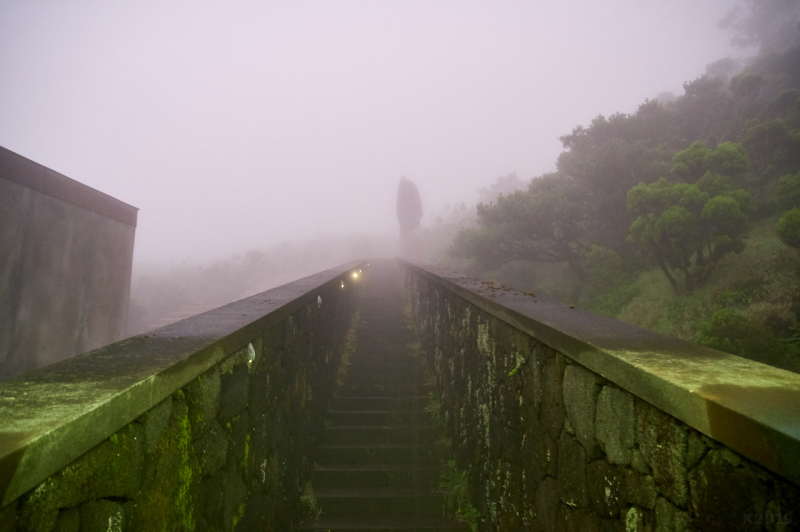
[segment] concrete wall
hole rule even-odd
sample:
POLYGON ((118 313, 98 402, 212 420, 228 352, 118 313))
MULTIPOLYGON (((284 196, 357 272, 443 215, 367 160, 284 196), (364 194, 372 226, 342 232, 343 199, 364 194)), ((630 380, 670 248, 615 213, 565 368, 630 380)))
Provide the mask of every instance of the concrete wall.
POLYGON ((33 372, 0 384, 0 494, 0 531, 53 531, 116 532, 140 530, 230 531, 295 530, 302 513, 300 498, 312 472, 310 458, 335 382, 342 353, 348 344, 358 285, 349 277, 354 263, 283 286, 33 372))
POLYGON ((800 376, 795 374, 675 340, 517 291, 450 272, 407 265, 407 287, 423 350, 430 364, 459 467, 468 471, 474 506, 482 513, 479 531, 530 531, 631 532, 800 530, 800 473, 800 376))
POLYGON ((137 209, 0 147, 0 380, 121 340, 126 330, 137 209))

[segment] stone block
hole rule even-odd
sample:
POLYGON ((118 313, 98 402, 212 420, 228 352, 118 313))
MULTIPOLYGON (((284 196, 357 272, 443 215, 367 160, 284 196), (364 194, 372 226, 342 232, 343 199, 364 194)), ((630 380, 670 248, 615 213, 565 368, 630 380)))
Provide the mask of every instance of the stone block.
POLYGON ((559 441, 558 460, 558 486, 562 501, 566 504, 573 507, 589 507, 589 498, 586 475, 586 455, 583 446, 573 437, 563 432, 559 441))
POLYGON ((687 470, 693 469, 704 458, 708 451, 709 447, 698 432, 694 430, 689 430, 687 444, 686 466, 687 470))
POLYGON ((225 430, 214 420, 210 424, 204 435, 199 438, 194 444, 195 453, 197 457, 200 470, 202 477, 208 477, 225 465, 228 451, 228 436, 225 430))
POLYGON ((19 519, 23 529, 38 530, 51 530, 56 524, 60 508, 71 507, 92 499, 114 497, 135 498, 141 485, 143 458, 144 436, 142 427, 137 422, 128 425, 44 481, 38 486, 24 495, 20 499, 19 519))
POLYGON ((225 475, 223 495, 222 522, 222 529, 226 532, 231 531, 234 527, 234 521, 240 521, 245 512, 245 504, 247 497, 247 489, 238 466, 229 462, 223 469, 225 475))
POLYGON ((61 510, 59 514, 58 520, 53 532, 81 532, 81 514, 80 507, 72 507, 61 510))
POLYGON ((147 453, 152 454, 155 450, 161 435, 164 429, 167 425, 172 411, 172 398, 169 397, 157 405, 140 417, 140 423, 143 425, 145 449, 147 453))
POLYGON ((557 481, 551 477, 547 477, 541 482, 534 498, 534 517, 533 522, 538 526, 538 530, 547 531, 555 531, 558 520, 558 515, 559 507, 561 503, 557 481))
POLYGON ((723 453, 718 449, 711 451, 689 475, 689 481, 691 488, 691 502, 697 528, 704 531, 727 531, 752 530, 764 522, 769 492, 763 480, 747 466, 736 467, 723 457, 723 453))
POLYGON ((659 497, 656 502, 655 507, 656 525, 655 532, 688 532, 692 530, 691 525, 691 519, 688 513, 680 510, 663 497, 659 497))
POLYGON ((246 469, 246 463, 249 457, 250 453, 249 416, 248 411, 243 411, 240 415, 235 417, 226 428, 228 431, 229 446, 228 447, 229 459, 244 469, 246 469))
POLYGON ((638 507, 634 506, 623 512, 623 521, 626 532, 654 532, 655 528, 655 517, 653 513, 638 507))
POLYGON ((195 527, 194 504, 197 488, 200 483, 201 476, 197 459, 194 450, 191 427, 184 391, 178 390, 173 396, 173 407, 169 422, 163 431, 155 451, 147 460, 147 467, 141 491, 135 498, 137 503, 129 509, 126 505, 125 519, 130 530, 187 530, 195 527))
POLYGON ((185 396, 189 414, 189 420, 191 424, 193 438, 196 439, 203 435, 217 415, 219 410, 221 381, 218 368, 213 367, 189 383, 185 388, 185 396))
POLYGON ((555 440, 559 439, 562 429, 565 416, 565 410, 563 396, 563 378, 564 370, 566 365, 561 354, 549 359, 544 365, 542 371, 542 391, 541 418, 542 425, 551 437, 555 440))
POLYGON ((587 468, 587 481, 589 494, 594 511, 602 517, 607 518, 619 517, 620 508, 624 506, 622 494, 624 478, 622 471, 617 467, 602 459, 591 463, 587 468))
POLYGON ((601 519, 595 514, 587 509, 574 509, 562 504, 559 509, 558 522, 556 530, 559 532, 600 532, 601 519))
POLYGON ((596 423, 596 437, 601 444, 610 462, 621 465, 629 465, 635 441, 635 413, 633 396, 627 392, 617 388, 606 386, 601 391, 597 400, 596 423))
POLYGON ((204 528, 208 530, 219 530, 222 523, 222 512, 224 504, 224 495, 226 475, 224 470, 220 469, 209 478, 203 481, 198 488, 196 503, 196 511, 198 528, 204 528))
POLYGON ((221 384, 219 414, 219 420, 222 425, 226 424, 235 416, 243 411, 247 407, 249 392, 249 374, 245 365, 240 365, 235 367, 228 373, 224 373, 221 377, 221 384))
POLYGON ((522 460, 526 475, 533 479, 538 483, 546 476, 557 476, 558 472, 558 446, 554 440, 543 430, 538 425, 534 425, 531 430, 527 432, 523 440, 522 449, 522 460))
POLYGON ((594 456, 596 453, 595 424, 597 397, 601 390, 602 378, 598 375, 576 364, 570 364, 565 369, 563 383, 563 395, 566 412, 570 423, 579 442, 583 445, 589 456, 594 456))
POLYGON ((113 501, 101 499, 102 500, 90 501, 80 506, 80 528, 81 532, 123 532, 125 525, 125 518, 122 505, 113 501))
POLYGON ((682 508, 686 508, 688 503, 688 489, 686 463, 688 431, 686 427, 671 416, 655 408, 643 401, 636 400, 637 436, 640 450, 643 458, 652 470, 652 474, 658 486, 659 491, 674 504, 682 508))
POLYGON ((0 507, 0 532, 13 532, 17 530, 17 517, 19 502, 16 500, 4 507, 0 507))
POLYGON ((625 471, 625 497, 627 501, 634 505, 653 510, 658 496, 655 480, 652 476, 644 474, 634 470, 630 469, 625 471))

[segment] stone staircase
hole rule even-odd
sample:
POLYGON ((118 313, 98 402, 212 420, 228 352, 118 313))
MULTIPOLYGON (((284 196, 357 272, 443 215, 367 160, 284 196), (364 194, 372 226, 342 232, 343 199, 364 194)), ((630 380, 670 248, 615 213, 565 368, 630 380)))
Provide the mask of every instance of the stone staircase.
POLYGON ((340 532, 383 530, 390 531, 461 531, 469 528, 443 517, 443 495, 436 487, 447 451, 436 444, 438 432, 424 409, 429 400, 431 387, 423 384, 419 364, 410 354, 408 346, 412 338, 403 318, 401 293, 396 272, 391 271, 395 266, 387 261, 365 270, 362 282, 371 284, 362 301, 362 321, 356 335, 356 349, 344 384, 340 386, 328 412, 328 423, 316 454, 313 482, 315 497, 323 513, 318 519, 303 521, 300 530, 340 532))

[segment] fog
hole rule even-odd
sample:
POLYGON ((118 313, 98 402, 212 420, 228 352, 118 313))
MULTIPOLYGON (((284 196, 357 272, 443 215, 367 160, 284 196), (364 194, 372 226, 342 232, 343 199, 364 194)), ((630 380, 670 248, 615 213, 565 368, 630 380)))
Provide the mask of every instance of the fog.
POLYGON ((478 189, 511 172, 525 179, 552 170, 561 147, 557 138, 601 113, 632 112, 642 101, 666 90, 681 94, 681 83, 701 75, 707 63, 742 51, 729 49, 729 36, 715 26, 732 6, 732 0, 517 2, 403 2, 34 2, 0 1, 0 145, 140 208, 134 262, 208 261, 283 242, 351 235, 396 236, 395 195, 401 174, 417 183, 425 209, 424 226, 447 204, 478 201, 478 189))

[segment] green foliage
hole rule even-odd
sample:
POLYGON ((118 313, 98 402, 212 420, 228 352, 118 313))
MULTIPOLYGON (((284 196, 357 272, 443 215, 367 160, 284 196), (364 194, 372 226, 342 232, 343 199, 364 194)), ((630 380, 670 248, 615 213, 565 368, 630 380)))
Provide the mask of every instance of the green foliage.
POLYGON ((779 206, 785 209, 790 209, 800 205, 800 171, 795 174, 791 174, 781 177, 778 181, 777 189, 778 201, 779 206))
POLYGON ((675 290, 680 290, 679 279, 683 278, 683 287, 691 291, 705 283, 721 258, 730 252, 740 253, 745 247, 743 238, 747 228, 747 213, 750 207, 749 196, 745 191, 733 189, 729 179, 708 172, 695 184, 680 183, 671 184, 664 179, 648 185, 641 183, 628 192, 628 211, 639 216, 630 226, 630 240, 648 253, 663 272, 675 290))
POLYGON ((770 120, 755 119, 748 122, 742 143, 751 159, 754 172, 753 181, 762 184, 775 179, 782 175, 796 171, 800 162, 800 138, 796 134, 798 126, 785 118, 781 117, 770 120))
POLYGON ((439 481, 439 487, 445 490, 445 499, 444 514, 461 520, 469 525, 472 532, 476 532, 478 520, 480 517, 480 512, 470 503, 470 497, 467 472, 458 469, 454 459, 450 459, 443 471, 439 481))
POLYGON ((784 243, 793 248, 800 250, 800 208, 795 208, 783 214, 776 226, 775 231, 778 236, 784 243))
POLYGON ((705 173, 720 174, 731 178, 740 179, 749 168, 749 161, 742 144, 736 144, 729 142, 723 142, 714 149, 709 149, 703 141, 695 141, 689 148, 677 152, 673 157, 673 164, 670 172, 684 182, 695 182, 702 178, 705 173))
POLYGON ((441 412, 441 408, 442 406, 440 400, 436 397, 431 397, 428 403, 424 409, 430 414, 432 423, 440 428, 444 426, 444 419, 441 412))
POLYGON ((787 0, 751 0, 744 3, 744 7, 736 6, 719 22, 719 28, 733 30, 731 44, 742 47, 758 46, 762 53, 774 52, 797 45, 797 26, 800 22, 800 9, 795 1, 787 0))
POLYGON ((613 250, 593 244, 590 251, 585 256, 585 269, 592 279, 595 286, 607 287, 612 285, 615 279, 619 276, 623 262, 620 256, 613 250))
POLYGON ((587 210, 584 197, 574 181, 555 175, 550 175, 532 180, 527 191, 499 197, 496 204, 478 206, 478 228, 464 230, 456 236, 450 251, 456 256, 473 259, 477 270, 482 273, 513 261, 564 262, 570 266, 582 283, 585 276, 582 265, 584 256, 589 249, 592 229, 586 222, 587 210))
POLYGON ((743 72, 731 78, 730 87, 731 92, 738 100, 747 100, 751 101, 757 98, 761 89, 766 83, 763 77, 758 74, 750 72, 743 72))
POLYGON ((784 345, 764 326, 747 319, 734 309, 724 308, 714 312, 708 321, 702 322, 697 340, 699 344, 743 357, 768 363, 781 358, 785 351, 784 345))
POLYGON ((313 487, 309 481, 305 486, 303 494, 300 498, 301 504, 303 511, 303 516, 306 518, 318 519, 322 514, 322 510, 319 506, 314 494, 313 487))
MULTIPOLYGON (((800 45, 790 49, 771 48, 769 53, 745 63, 728 59, 709 65, 705 75, 684 84, 684 95, 644 102, 635 113, 600 116, 560 138, 565 151, 558 157, 557 172, 533 179, 528 190, 502 197, 495 204, 478 208, 476 224, 457 235, 449 251, 461 268, 501 282, 691 341, 713 341, 756 358, 733 337, 716 335, 724 323, 737 319, 721 313, 712 324, 714 313, 726 308, 773 335, 779 343, 798 347, 800 306, 800 256, 788 246, 800 247, 800 204, 800 45)), ((746 18, 762 21, 749 28, 751 43, 761 43, 768 33, 786 25, 774 18, 783 0, 753 0, 736 20, 727 21, 738 31, 744 31, 746 18)), ((790 349, 783 352, 785 367, 792 367, 790 349)))

